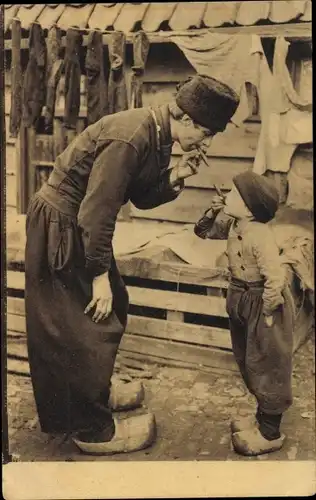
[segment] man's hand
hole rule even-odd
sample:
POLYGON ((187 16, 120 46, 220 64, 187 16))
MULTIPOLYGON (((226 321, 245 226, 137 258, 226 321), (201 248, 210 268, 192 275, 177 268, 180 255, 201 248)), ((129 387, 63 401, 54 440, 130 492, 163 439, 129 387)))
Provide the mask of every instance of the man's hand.
POLYGON ((199 166, 200 162, 200 156, 196 150, 182 156, 178 163, 172 170, 170 176, 170 180, 171 184, 177 184, 182 180, 198 173, 199 166))
POLYGON ((264 319, 265 323, 267 327, 271 327, 273 326, 274 318, 273 320, 273 315, 268 315, 266 316, 265 314, 264 319))
POLYGON ((112 302, 113 298, 108 276, 108 273, 105 273, 94 278, 92 285, 93 293, 92 299, 86 308, 84 312, 86 315, 92 308, 96 307, 95 311, 91 320, 97 323, 102 320, 108 317, 112 310, 112 302))

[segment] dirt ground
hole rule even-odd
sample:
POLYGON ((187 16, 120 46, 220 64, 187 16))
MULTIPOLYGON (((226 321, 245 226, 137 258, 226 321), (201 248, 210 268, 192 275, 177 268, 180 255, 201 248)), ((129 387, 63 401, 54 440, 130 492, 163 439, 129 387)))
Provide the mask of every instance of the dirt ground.
MULTIPOLYGON (((7 398, 7 409, 9 425, 9 436, 10 452, 14 461, 85 461, 108 460, 112 461, 169 460, 309 460, 315 459, 315 358, 314 339, 310 339, 295 355, 293 377, 293 406, 285 413, 282 429, 288 437, 283 449, 273 454, 252 458, 241 457, 233 451, 230 440, 229 423, 231 416, 237 413, 247 415, 254 410, 254 399, 247 393, 238 374, 203 373, 197 370, 192 370, 148 365, 148 370, 152 371, 154 377, 143 381, 146 391, 145 406, 155 413, 158 427, 157 442, 150 448, 138 452, 108 457, 91 457, 81 454, 72 442, 61 438, 51 438, 40 432, 36 414, 30 378, 18 376, 8 375, 7 398)), ((144 408, 135 411, 145 411, 144 408)))

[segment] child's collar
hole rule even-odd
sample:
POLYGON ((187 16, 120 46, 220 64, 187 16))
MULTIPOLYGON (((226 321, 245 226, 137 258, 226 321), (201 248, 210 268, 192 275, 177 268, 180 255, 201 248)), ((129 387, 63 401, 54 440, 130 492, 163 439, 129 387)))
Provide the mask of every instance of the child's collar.
POLYGON ((241 219, 234 218, 234 228, 236 232, 242 232, 248 224, 249 222, 253 222, 255 219, 253 216, 251 217, 245 217, 241 219))

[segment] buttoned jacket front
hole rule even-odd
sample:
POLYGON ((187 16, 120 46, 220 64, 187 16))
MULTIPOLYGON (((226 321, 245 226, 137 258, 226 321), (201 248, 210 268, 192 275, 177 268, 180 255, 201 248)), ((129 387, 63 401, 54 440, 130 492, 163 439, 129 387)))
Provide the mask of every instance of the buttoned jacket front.
POLYGON ((215 213, 212 218, 205 215, 198 222, 195 226, 195 234, 201 238, 220 239, 227 239, 227 252, 229 264, 229 270, 232 277, 248 282, 252 282, 264 280, 264 289, 263 298, 265 311, 270 312, 283 302, 282 292, 286 283, 286 271, 279 253, 279 249, 275 240, 274 235, 270 226, 256 221, 253 219, 243 219, 239 221, 220 212, 217 216, 215 213))

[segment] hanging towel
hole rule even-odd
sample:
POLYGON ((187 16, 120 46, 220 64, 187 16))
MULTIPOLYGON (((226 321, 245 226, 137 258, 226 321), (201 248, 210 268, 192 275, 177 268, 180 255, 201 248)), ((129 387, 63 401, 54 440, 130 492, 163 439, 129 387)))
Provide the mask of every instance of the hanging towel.
POLYGON ((87 51, 85 62, 87 81, 87 113, 88 125, 92 124, 109 113, 108 100, 108 89, 105 72, 103 42, 102 33, 99 31, 93 31, 89 33, 87 51))
POLYGON ((110 114, 129 109, 128 108, 128 104, 127 91, 125 77, 125 51, 126 43, 125 34, 122 32, 115 32, 110 36, 109 46, 110 70, 108 94, 109 100, 109 112, 110 114))
POLYGON ((65 99, 64 122, 65 127, 71 129, 76 129, 77 120, 79 115, 80 105, 80 88, 81 78, 80 57, 80 53, 83 40, 81 33, 77 30, 71 28, 67 30, 66 39, 66 43, 64 63, 65 79, 65 99))
POLYGON ((142 86, 145 67, 149 51, 150 46, 148 38, 145 32, 141 31, 135 34, 133 42, 133 50, 134 64, 132 67, 133 72, 131 82, 131 108, 138 108, 143 106, 142 99, 142 86))
POLYGON ((46 74, 47 50, 43 31, 41 27, 38 23, 33 23, 30 28, 29 43, 29 59, 24 77, 23 94, 23 107, 22 124, 26 127, 36 126, 41 115, 42 110, 45 103, 46 93, 46 74))
POLYGON ((52 126, 55 112, 56 92, 58 84, 62 74, 63 62, 61 58, 62 41, 61 40, 61 30, 56 26, 52 26, 48 33, 47 40, 47 84, 46 107, 44 115, 45 117, 45 129, 49 131, 52 126))
POLYGON ((10 130, 11 137, 17 138, 20 127, 22 114, 22 80, 23 80, 21 64, 21 21, 15 18, 12 22, 12 52, 11 75, 11 97, 10 120, 10 130))

